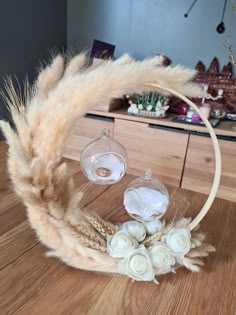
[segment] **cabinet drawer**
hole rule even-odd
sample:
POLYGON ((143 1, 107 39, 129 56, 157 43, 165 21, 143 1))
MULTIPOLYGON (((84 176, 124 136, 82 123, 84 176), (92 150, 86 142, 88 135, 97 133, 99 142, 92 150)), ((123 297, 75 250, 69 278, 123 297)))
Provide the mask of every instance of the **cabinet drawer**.
POLYGON ((126 148, 128 155, 128 173, 136 175, 144 175, 145 170, 150 167, 155 175, 163 182, 177 186, 180 185, 183 168, 187 145, 189 135, 186 133, 180 133, 176 130, 170 131, 160 127, 151 125, 144 123, 134 122, 116 119, 114 129, 114 138, 122 144, 126 148))
POLYGON ((64 150, 63 156, 75 160, 80 160, 80 155, 85 146, 90 142, 95 139, 100 137, 101 133, 104 128, 108 128, 113 135, 113 127, 114 123, 112 119, 96 116, 90 115, 86 115, 86 117, 79 118, 76 122, 72 129, 71 133, 65 145, 64 150))
MULTIPOLYGON (((197 191, 202 193, 209 194, 214 176, 215 171, 214 150, 210 138, 196 135, 190 135, 189 147, 188 148, 182 183, 182 187, 191 190, 197 191)), ((236 141, 219 140, 222 159, 222 175, 219 189, 217 195, 219 197, 233 201, 236 201, 236 141)))

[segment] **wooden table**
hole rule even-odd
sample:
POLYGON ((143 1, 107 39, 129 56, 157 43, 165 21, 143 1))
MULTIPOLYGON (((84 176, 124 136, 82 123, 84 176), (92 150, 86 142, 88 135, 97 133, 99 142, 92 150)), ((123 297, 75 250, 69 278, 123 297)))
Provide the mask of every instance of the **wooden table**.
MULTIPOLYGON (((100 315, 133 314, 162 315, 169 314, 173 315, 180 314, 192 315, 197 314, 232 315, 236 313, 236 204, 228 201, 216 199, 209 213, 202 224, 202 230, 209 232, 209 241, 217 247, 217 252, 207 259, 207 263, 200 274, 195 274, 183 269, 178 270, 176 274, 171 274, 159 277, 160 285, 144 282, 136 282, 132 283, 130 279, 113 277, 71 268, 56 259, 45 257, 46 248, 39 243, 27 220, 24 207, 18 199, 9 189, 9 182, 6 175, 5 158, 6 147, 0 143, 0 314, 29 315, 48 315, 93 314, 100 315)), ((76 163, 72 162, 70 169, 71 173, 76 179, 78 185, 82 185, 86 197, 82 201, 81 206, 96 210, 105 217, 115 221, 121 221, 127 218, 122 205, 122 196, 125 189, 133 177, 128 175, 119 183, 111 187, 87 184, 76 163)), ((206 196, 177 188, 168 187, 171 198, 171 208, 168 214, 171 218, 175 212, 186 212, 189 216, 194 215, 204 202, 206 196)))

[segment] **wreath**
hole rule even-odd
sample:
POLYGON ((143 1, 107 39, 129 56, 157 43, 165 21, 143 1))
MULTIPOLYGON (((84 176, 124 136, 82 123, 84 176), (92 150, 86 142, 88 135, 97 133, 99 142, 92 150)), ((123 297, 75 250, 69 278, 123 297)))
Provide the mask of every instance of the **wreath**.
POLYGON ((219 146, 211 125, 196 106, 187 97, 203 97, 203 90, 192 81, 196 72, 179 66, 163 67, 163 57, 157 57, 137 62, 127 54, 114 61, 108 60, 89 67, 85 54, 80 54, 69 60, 60 55, 54 57, 49 65, 40 70, 36 83, 31 87, 26 83, 24 96, 18 95, 11 81, 6 82, 6 92, 5 97, 14 125, 14 129, 7 121, 1 121, 1 126, 9 146, 8 169, 15 192, 20 196, 26 206, 30 224, 43 244, 50 248, 48 255, 58 257, 65 263, 76 268, 100 272, 125 275, 137 281, 157 281, 156 276, 174 271, 182 265, 193 272, 198 272, 203 263, 202 258, 215 250, 213 246, 205 243, 206 235, 199 231, 199 224, 209 209, 215 197, 219 183, 221 164, 219 146), (139 94, 151 91, 165 95, 175 95, 189 104, 201 117, 209 131, 214 146, 216 162, 215 176, 211 192, 205 204, 195 219, 181 218, 161 225, 157 232, 148 234, 143 223, 132 220, 118 225, 104 220, 95 213, 87 212, 80 209, 79 204, 83 194, 75 184, 68 171, 67 163, 62 159, 64 143, 69 136, 73 123, 98 103, 121 97, 127 94, 139 94))

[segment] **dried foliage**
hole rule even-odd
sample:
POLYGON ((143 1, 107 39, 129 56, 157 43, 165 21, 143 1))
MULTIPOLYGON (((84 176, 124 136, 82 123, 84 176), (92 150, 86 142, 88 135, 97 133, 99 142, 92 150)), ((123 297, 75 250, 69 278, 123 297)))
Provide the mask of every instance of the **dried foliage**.
MULTIPOLYGON (((34 86, 30 88, 26 83, 25 95, 21 97, 16 92, 11 81, 6 82, 7 95, 5 98, 17 130, 12 129, 8 122, 1 121, 0 124, 9 145, 8 170, 16 193, 21 197, 26 206, 30 223, 35 230, 41 242, 51 249, 50 255, 58 257, 73 267, 97 271, 117 273, 117 260, 111 257, 106 252, 106 239, 116 232, 116 228, 99 217, 84 212, 77 206, 83 195, 75 185, 73 179, 68 173, 66 164, 62 162, 63 146, 75 121, 97 103, 119 97, 125 94, 129 94, 150 91, 149 83, 156 83, 159 87, 152 87, 151 90, 164 93, 162 88, 170 88, 187 96, 202 97, 202 90, 191 82, 196 72, 179 66, 173 67, 162 67, 162 57, 157 57, 140 61, 136 61, 127 54, 115 61, 109 60, 93 67, 87 67, 88 63, 85 54, 80 54, 66 63, 62 55, 56 56, 48 66, 41 70, 34 86)), ((209 245, 204 244, 202 234, 193 233, 193 243, 195 247, 183 262, 186 267, 196 271, 199 262, 196 257, 204 257, 214 248, 209 245)), ((161 235, 157 234, 145 240, 146 246, 158 240, 161 235)))
POLYGON ((105 221, 100 217, 96 215, 92 215, 91 213, 86 213, 86 218, 88 222, 92 225, 95 230, 107 240, 108 237, 115 234, 116 230, 115 228, 112 228, 110 224, 105 221))

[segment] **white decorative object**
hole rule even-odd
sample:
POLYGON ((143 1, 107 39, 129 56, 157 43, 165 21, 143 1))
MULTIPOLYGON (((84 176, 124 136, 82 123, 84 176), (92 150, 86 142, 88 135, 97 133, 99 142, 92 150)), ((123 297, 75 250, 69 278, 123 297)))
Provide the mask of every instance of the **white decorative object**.
POLYGON ((86 177, 91 181, 97 184, 105 185, 117 183, 121 178, 125 175, 127 167, 127 155, 126 151, 122 145, 113 139, 112 139, 110 135, 111 133, 108 129, 104 129, 100 138, 97 139, 88 144, 82 152, 80 160, 81 168, 86 177))
POLYGON ((128 109, 128 113, 137 114, 139 113, 139 110, 137 104, 131 102, 130 105, 130 107, 128 109))
POLYGON ((164 116, 165 112, 169 109, 169 106, 162 106, 161 108, 157 107, 156 108, 156 113, 155 111, 156 116, 160 117, 163 116, 164 116))
POLYGON ((131 106, 129 106, 128 109, 128 113, 133 113, 133 110, 131 106))
POLYGON ((155 234, 157 232, 158 232, 162 231, 165 226, 165 221, 162 221, 158 219, 153 221, 148 222, 144 222, 144 224, 146 228, 147 233, 150 235, 155 234))
MULTIPOLYGON (((79 55, 66 63, 62 56, 55 57, 51 65, 43 69, 33 89, 28 90, 24 101, 18 98, 11 82, 6 86, 9 93, 8 104, 15 127, 15 130, 5 121, 0 122, 1 127, 10 147, 8 158, 9 173, 15 190, 27 206, 27 212, 29 220, 39 238, 50 250, 49 254, 76 268, 112 274, 119 274, 118 264, 122 274, 126 274, 136 280, 145 281, 154 281, 154 271, 148 249, 159 241, 167 246, 175 257, 178 265, 186 268, 194 272, 199 271, 202 264, 202 258, 215 250, 213 246, 205 243, 205 235, 199 231, 199 224, 205 216, 213 203, 219 185, 221 172, 221 158, 218 140, 211 125, 195 104, 185 97, 182 93, 192 97, 202 97, 202 91, 192 82, 195 72, 177 67, 164 67, 157 63, 156 59, 148 59, 141 62, 136 62, 126 55, 115 61, 107 61, 99 66, 98 71, 93 68, 84 70, 86 59, 84 55, 79 55), (133 94, 148 90, 176 96, 188 104, 197 112, 205 124, 211 136, 215 154, 215 175, 213 185, 206 202, 196 217, 191 220, 182 218, 178 220, 172 219, 161 231, 147 237, 140 243, 125 231, 117 231, 117 225, 107 222, 98 215, 80 209, 78 205, 83 192, 67 171, 67 163, 63 158, 64 141, 70 134, 71 126, 96 103, 129 93, 133 94), (123 256, 125 251, 125 257, 116 258, 110 255, 123 256)), ((106 142, 100 141, 82 157, 87 158, 101 153, 102 143, 106 143, 104 152, 115 152, 122 156, 120 146, 111 141, 106 142)), ((153 189, 153 185, 143 185, 148 179, 146 178, 131 188, 147 187, 153 189)), ((107 170, 101 170, 101 174, 107 175, 107 170)), ((157 191, 162 191, 158 183, 157 191)))
POLYGON ((138 244, 137 240, 126 231, 122 230, 121 230, 112 236, 110 236, 107 242, 107 250, 109 254, 111 257, 120 258, 126 257, 127 255, 130 251, 138 246, 138 244))
POLYGON ((159 242, 158 242, 151 246, 148 250, 151 260, 154 268, 157 275, 160 274, 164 274, 172 271, 175 264, 176 263, 175 258, 172 253, 168 246, 159 242))
POLYGON ((169 108, 168 103, 169 105, 170 98, 169 98, 158 93, 152 92, 146 92, 148 93, 144 93, 141 95, 137 94, 130 97, 130 95, 125 95, 128 100, 128 104, 130 105, 128 108, 128 113, 138 115, 149 116, 160 117, 164 117, 165 113, 168 109, 169 108), (138 105, 135 104, 137 103, 138 105))
POLYGON ((132 220, 128 221, 127 221, 123 224, 122 225, 122 229, 125 230, 139 242, 143 241, 145 239, 146 235, 146 229, 144 225, 140 222, 132 220))
POLYGON ((158 180, 152 177, 152 173, 149 168, 146 172, 145 176, 137 179, 132 182, 127 189, 124 194, 124 205, 126 210, 131 216, 140 221, 151 221, 157 219, 161 217, 166 213, 169 202, 169 198, 168 193, 164 185, 158 180))
POLYGON ((208 94, 208 90, 209 86, 207 84, 203 84, 203 90, 205 91, 206 95, 202 100, 202 103, 205 103, 205 99, 211 100, 215 100, 214 101, 219 99, 222 98, 223 98, 223 96, 224 90, 222 89, 218 89, 217 94, 216 98, 215 96, 214 98, 209 92, 208 94))
POLYGON ((164 241, 168 246, 171 250, 171 251, 177 255, 183 255, 187 254, 190 250, 192 246, 191 239, 191 234, 188 229, 184 228, 179 228, 181 229, 176 228, 171 230, 170 230, 168 234, 167 235, 163 237, 162 241, 164 241))
POLYGON ((138 281, 154 281, 155 283, 155 274, 153 266, 147 250, 142 244, 140 247, 129 252, 129 253, 119 264, 119 269, 120 273, 128 275, 131 278, 138 281))

